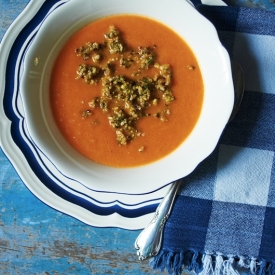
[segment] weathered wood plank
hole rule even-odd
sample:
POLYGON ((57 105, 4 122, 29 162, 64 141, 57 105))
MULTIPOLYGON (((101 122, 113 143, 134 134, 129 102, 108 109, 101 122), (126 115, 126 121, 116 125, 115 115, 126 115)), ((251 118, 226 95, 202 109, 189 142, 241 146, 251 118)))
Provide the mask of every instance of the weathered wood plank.
MULTIPOLYGON (((19 178, 14 169, 0 150, 1 188, 1 196, 0 249, 0 274, 101 274, 152 274, 152 271, 148 264, 148 261, 140 262, 135 253, 134 242, 140 231, 131 231, 115 228, 98 228, 89 226, 71 217, 61 213, 49 207, 36 198, 25 186, 19 178)), ((155 274, 161 274, 156 271, 155 274)))

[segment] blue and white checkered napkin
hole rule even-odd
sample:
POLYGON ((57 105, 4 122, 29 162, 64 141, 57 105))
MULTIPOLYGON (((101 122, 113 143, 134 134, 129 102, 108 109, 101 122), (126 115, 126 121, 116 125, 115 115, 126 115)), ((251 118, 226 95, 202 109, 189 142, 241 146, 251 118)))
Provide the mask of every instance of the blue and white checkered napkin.
POLYGON ((213 23, 217 29, 221 41, 228 51, 232 60, 237 61, 242 67, 245 77, 245 92, 242 104, 238 113, 232 122, 228 124, 215 151, 204 161, 197 168, 192 174, 183 180, 181 191, 174 206, 172 213, 165 226, 163 244, 160 253, 152 260, 151 264, 154 269, 167 269, 169 273, 180 274, 183 268, 204 274, 237 274, 238 270, 247 270, 254 274, 275 274, 275 160, 274 156, 275 146, 275 13, 261 10, 233 7, 227 7, 209 6, 198 4, 197 9, 213 23))

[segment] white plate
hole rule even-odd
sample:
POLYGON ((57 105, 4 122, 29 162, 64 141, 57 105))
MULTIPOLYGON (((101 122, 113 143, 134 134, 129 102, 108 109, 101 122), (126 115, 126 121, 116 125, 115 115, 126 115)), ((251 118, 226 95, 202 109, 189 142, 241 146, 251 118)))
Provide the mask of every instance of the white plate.
MULTIPOLYGON (((73 27, 64 34, 68 36, 78 28, 95 18, 111 13, 121 13, 132 12, 144 14, 143 5, 154 5, 154 1, 141 0, 137 1, 116 0, 115 5, 113 0, 97 1, 78 0, 62 1, 31 1, 6 34, 1 45, 1 59, 0 68, 5 74, 0 76, 1 96, 3 107, 0 112, 1 124, 1 141, 3 150, 15 167, 18 173, 28 188, 43 201, 56 209, 73 216, 91 225, 100 226, 114 226, 131 229, 143 228, 149 221, 158 203, 166 192, 170 180, 180 177, 174 173, 172 179, 163 173, 161 181, 152 181, 150 186, 146 183, 139 185, 129 185, 127 189, 118 184, 118 188, 101 187, 94 181, 90 182, 85 178, 76 176, 65 167, 57 166, 54 157, 46 155, 43 146, 36 137, 34 133, 30 134, 26 121, 26 114, 22 102, 22 94, 20 90, 21 80, 25 65, 30 70, 29 64, 25 64, 25 58, 26 53, 30 56, 37 57, 37 53, 32 46, 33 42, 40 44, 36 37, 49 28, 51 20, 64 13, 80 5, 82 8, 77 12, 68 15, 67 25, 70 21, 73 27)), ((197 22, 203 23, 208 31, 209 46, 213 47, 212 58, 218 62, 222 70, 217 84, 212 82, 208 85, 219 85, 224 91, 225 96, 229 102, 233 101, 232 87, 230 85, 229 63, 227 54, 218 39, 213 26, 182 0, 164 1, 158 1, 160 9, 153 17, 158 19, 175 28, 182 23, 182 13, 188 13, 188 23, 197 22), (178 8, 174 10, 173 20, 167 15, 166 7, 172 3, 178 8)), ((35 87, 39 85, 41 71, 34 71, 29 75, 31 79, 28 88, 35 87)), ((202 159, 211 153, 217 140, 213 140, 211 146, 204 151, 202 159)), ((197 161, 188 168, 190 173, 197 166, 197 161)), ((198 37, 198 42, 204 41, 206 37, 198 37)), ((220 123, 225 124, 226 114, 220 123)), ((222 128, 215 134, 219 136, 222 128)))

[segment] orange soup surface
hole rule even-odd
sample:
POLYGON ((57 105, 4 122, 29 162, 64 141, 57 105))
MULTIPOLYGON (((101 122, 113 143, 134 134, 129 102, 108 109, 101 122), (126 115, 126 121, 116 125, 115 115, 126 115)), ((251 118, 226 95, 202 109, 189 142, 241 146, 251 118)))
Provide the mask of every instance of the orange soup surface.
POLYGON ((183 39, 172 30, 164 25, 149 18, 133 15, 114 15, 92 22, 73 35, 67 42, 56 59, 52 73, 50 87, 50 99, 53 115, 60 130, 66 139, 75 149, 88 158, 101 164, 114 167, 130 167, 148 164, 164 157, 172 152, 188 137, 195 125, 201 112, 204 91, 202 77, 198 63, 192 51, 183 39))

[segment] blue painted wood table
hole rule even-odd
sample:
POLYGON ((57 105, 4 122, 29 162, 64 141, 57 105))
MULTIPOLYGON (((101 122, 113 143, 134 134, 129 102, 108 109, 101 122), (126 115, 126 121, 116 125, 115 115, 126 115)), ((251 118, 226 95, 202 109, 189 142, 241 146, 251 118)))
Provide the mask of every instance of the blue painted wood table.
MULTIPOLYGON (((78 220, 51 208, 39 200, 28 190, 1 149, 0 152, 0 258, 0 275, 37 274, 53 275, 70 274, 140 274, 168 274, 153 270, 148 266, 148 261, 140 262, 134 248, 134 242, 140 231, 134 231, 117 228, 98 228, 87 225, 78 220)), ((2 38, 7 29, 28 3, 28 0, 0 0, 0 38, 2 38)), ((254 7, 275 10, 274 1, 260 0, 252 2, 248 0, 228 0, 228 4, 254 7)))

